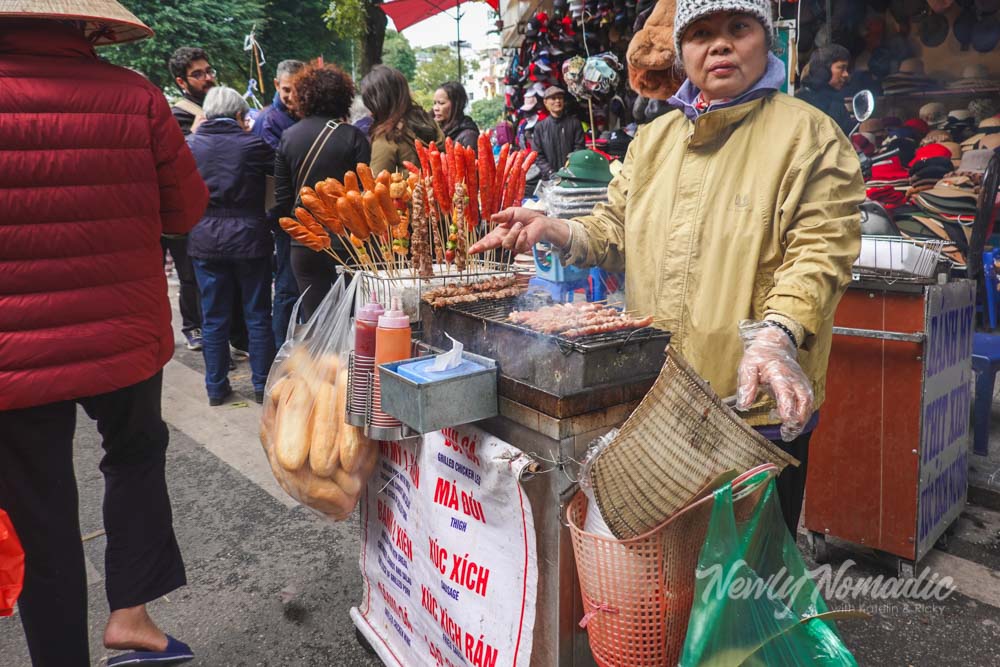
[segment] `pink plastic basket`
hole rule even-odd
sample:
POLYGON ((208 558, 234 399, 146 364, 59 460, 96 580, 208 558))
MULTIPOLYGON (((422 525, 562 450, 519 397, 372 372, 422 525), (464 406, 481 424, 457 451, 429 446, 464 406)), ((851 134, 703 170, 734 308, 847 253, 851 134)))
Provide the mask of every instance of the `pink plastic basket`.
MULTIPOLYGON (((683 647, 694 596, 696 567, 708 527, 713 505, 713 496, 709 495, 686 507, 646 534, 627 540, 616 540, 584 532, 588 500, 582 491, 577 493, 567 509, 567 517, 572 536, 574 552, 585 612, 580 624, 587 629, 590 646, 596 663, 601 667, 673 667, 677 664, 683 647)), ((734 479, 734 509, 737 520, 751 515, 771 478, 779 472, 776 466, 765 463, 734 479), (761 473, 767 473, 766 477, 747 482, 761 473)))

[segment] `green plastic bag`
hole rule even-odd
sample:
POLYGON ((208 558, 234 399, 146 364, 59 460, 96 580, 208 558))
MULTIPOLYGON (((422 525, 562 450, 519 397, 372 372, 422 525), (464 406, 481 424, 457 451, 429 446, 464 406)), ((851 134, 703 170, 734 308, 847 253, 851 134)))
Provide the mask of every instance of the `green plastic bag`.
POLYGON ((715 492, 713 509, 707 534, 699 559, 694 601, 680 663, 681 667, 736 667, 740 665, 768 667, 815 665, 826 667, 856 667, 857 663, 838 635, 833 619, 842 615, 830 612, 809 575, 805 564, 783 520, 772 478, 746 522, 737 523, 733 509, 732 485, 728 484, 715 492))

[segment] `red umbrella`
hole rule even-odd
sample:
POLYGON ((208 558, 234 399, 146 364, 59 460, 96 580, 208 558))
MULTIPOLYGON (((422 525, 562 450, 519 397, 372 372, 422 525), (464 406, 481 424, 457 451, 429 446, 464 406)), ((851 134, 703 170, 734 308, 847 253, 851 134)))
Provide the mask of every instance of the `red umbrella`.
MULTIPOLYGON (((463 0, 392 0, 394 1, 382 3, 381 8, 393 21, 397 30, 402 31, 419 22, 451 9, 459 8, 463 0)), ((499 0, 484 0, 490 7, 498 12, 499 0)), ((470 0, 465 0, 466 5, 470 0)))

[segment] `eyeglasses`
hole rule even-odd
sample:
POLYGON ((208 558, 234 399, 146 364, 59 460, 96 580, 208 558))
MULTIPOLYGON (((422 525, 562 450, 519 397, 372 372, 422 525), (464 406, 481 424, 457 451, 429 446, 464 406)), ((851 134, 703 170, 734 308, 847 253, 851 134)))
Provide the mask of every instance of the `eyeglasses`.
POLYGON ((217 74, 217 70, 211 67, 210 67, 205 70, 197 70, 187 75, 187 77, 198 81, 202 80, 208 77, 215 78, 217 74))

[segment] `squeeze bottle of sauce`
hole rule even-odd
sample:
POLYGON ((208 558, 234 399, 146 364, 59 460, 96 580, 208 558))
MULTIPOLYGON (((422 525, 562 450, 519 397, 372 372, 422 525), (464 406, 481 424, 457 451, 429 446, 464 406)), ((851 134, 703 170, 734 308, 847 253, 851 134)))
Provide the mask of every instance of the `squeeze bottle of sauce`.
POLYGON ((402 309, 400 297, 392 297, 390 310, 386 311, 379 317, 376 332, 375 357, 375 383, 372 424, 381 427, 397 427, 401 425, 399 421, 381 411, 381 403, 380 384, 377 366, 383 364, 410 358, 412 346, 411 339, 412 335, 409 317, 402 309))
POLYGON ((354 363, 354 384, 352 388, 350 412, 356 414, 365 415, 368 403, 368 398, 372 393, 372 386, 368 379, 375 368, 376 330, 379 317, 385 312, 383 307, 378 301, 377 295, 373 292, 370 301, 357 312, 355 318, 354 363))

